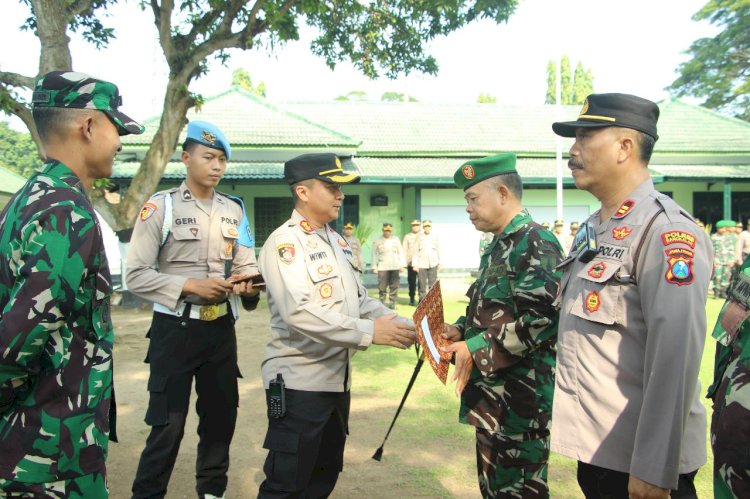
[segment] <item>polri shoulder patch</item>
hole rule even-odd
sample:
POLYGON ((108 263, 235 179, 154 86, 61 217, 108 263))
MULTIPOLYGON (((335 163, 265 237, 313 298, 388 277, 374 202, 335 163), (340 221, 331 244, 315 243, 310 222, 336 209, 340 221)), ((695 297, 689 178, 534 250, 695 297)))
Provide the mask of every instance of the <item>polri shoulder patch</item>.
POLYGON ((148 202, 142 207, 140 214, 140 220, 145 221, 153 215, 157 211, 157 207, 154 203, 148 202))
POLYGON ((692 269, 693 263, 694 252, 687 249, 678 247, 665 250, 667 258, 667 271, 665 275, 667 282, 671 284, 675 284, 679 286, 692 284, 694 277, 692 269))
POLYGON ((293 243, 282 243, 276 247, 278 257, 281 261, 287 264, 293 263, 295 256, 295 247, 293 243))
POLYGON ((687 245, 691 247, 691 248, 695 248, 696 244, 696 237, 692 234, 684 231, 672 230, 661 234, 661 238, 665 246, 678 243, 682 243, 687 245))

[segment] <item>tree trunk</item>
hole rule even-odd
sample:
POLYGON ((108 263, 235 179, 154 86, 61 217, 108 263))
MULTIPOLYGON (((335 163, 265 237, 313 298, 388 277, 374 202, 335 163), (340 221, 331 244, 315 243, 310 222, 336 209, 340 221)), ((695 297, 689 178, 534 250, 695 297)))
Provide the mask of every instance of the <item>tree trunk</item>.
POLYGON ((92 197, 96 208, 111 227, 116 231, 132 227, 143 204, 155 191, 162 177, 167 164, 175 150, 180 133, 186 122, 186 114, 189 108, 194 105, 194 100, 187 90, 188 82, 181 79, 171 79, 168 84, 159 128, 150 145, 145 157, 120 203, 115 205, 106 202, 102 194, 95 192, 92 197))
POLYGON ((41 45, 39 65, 39 75, 56 70, 72 70, 72 59, 69 47, 70 39, 67 34, 67 27, 70 21, 69 13, 65 7, 65 3, 58 0, 31 0, 32 7, 37 26, 36 33, 41 45))

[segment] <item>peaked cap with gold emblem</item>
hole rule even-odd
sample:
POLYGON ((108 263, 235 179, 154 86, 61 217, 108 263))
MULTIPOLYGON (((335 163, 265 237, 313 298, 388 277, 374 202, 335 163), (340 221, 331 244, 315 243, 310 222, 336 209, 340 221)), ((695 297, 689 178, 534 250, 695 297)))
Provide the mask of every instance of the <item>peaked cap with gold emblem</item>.
POLYGON ((454 174, 454 183, 460 188, 464 190, 482 181, 495 176, 512 173, 517 173, 516 166, 516 153, 504 153, 502 154, 480 158, 468 161, 461 166, 454 174))
POLYGON ((562 122, 556 122, 552 124, 553 131, 558 135, 565 137, 575 137, 576 128, 598 128, 614 126, 633 129, 645 133, 658 141, 657 126, 659 115, 659 107, 653 102, 633 95, 616 93, 607 93, 605 94, 592 94, 587 97, 576 121, 562 122))
POLYGON ((231 148, 228 140, 218 127, 207 121, 192 121, 188 124, 187 131, 187 136, 184 144, 193 143, 200 144, 211 148, 223 151, 229 161, 231 154, 231 148))
POLYGON ((316 153, 312 154, 305 154, 294 158, 286 162, 284 166, 284 176, 287 182, 292 185, 304 180, 315 179, 335 184, 346 184, 359 182, 360 176, 354 173, 344 171, 339 157, 331 153, 316 153))

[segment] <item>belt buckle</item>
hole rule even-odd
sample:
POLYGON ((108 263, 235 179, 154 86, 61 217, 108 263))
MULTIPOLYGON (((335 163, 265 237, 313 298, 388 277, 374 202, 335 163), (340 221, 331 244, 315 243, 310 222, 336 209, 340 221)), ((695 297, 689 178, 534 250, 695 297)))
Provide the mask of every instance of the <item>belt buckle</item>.
POLYGON ((212 321, 218 318, 219 310, 219 306, 216 304, 212 304, 208 305, 202 305, 200 308, 200 320, 207 321, 212 321))

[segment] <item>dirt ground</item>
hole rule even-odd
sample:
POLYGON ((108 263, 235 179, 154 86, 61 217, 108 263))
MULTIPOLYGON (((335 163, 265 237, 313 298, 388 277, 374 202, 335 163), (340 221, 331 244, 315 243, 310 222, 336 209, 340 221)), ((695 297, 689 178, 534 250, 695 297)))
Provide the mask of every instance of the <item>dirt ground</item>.
MULTIPOLYGON (((471 439, 460 439, 462 448, 457 449, 453 440, 447 449, 437 438, 425 448, 414 448, 414 439, 393 433, 386 444, 385 456, 382 462, 373 461, 370 456, 381 443, 401 396, 383 398, 358 395, 355 375, 350 422, 350 434, 347 444, 344 469, 332 498, 479 497, 473 467, 473 443, 471 439), (456 459, 457 454, 462 455, 460 471, 438 477, 430 472, 440 465, 434 461, 443 455, 448 459, 456 459)), ((107 465, 111 495, 113 499, 130 498, 130 489, 140 455, 149 430, 143 419, 147 405, 148 366, 144 362, 148 340, 144 337, 151 320, 151 311, 114 307, 113 318, 116 328, 115 355, 115 380, 118 408, 118 434, 120 442, 111 446, 107 465)), ((262 445, 266 427, 265 404, 260 381, 260 364, 268 333, 269 313, 263 302, 257 311, 243 314, 237 324, 239 367, 244 376, 239 385, 240 405, 237 427, 232 445, 227 498, 256 498, 258 487, 263 478, 262 465, 266 455, 262 445)), ((178 459, 169 486, 167 498, 196 498, 194 472, 197 441, 197 419, 193 411, 188 420, 178 459)))

